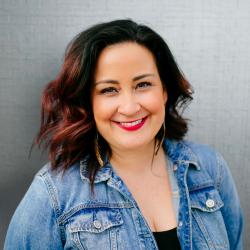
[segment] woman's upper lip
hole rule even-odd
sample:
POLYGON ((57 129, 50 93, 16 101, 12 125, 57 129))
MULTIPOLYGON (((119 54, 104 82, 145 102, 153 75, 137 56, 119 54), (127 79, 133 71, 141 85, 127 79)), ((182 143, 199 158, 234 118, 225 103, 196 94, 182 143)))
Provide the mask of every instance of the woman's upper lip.
POLYGON ((114 121, 112 122, 125 123, 130 123, 135 122, 139 120, 145 119, 147 116, 136 120, 130 121, 114 121))

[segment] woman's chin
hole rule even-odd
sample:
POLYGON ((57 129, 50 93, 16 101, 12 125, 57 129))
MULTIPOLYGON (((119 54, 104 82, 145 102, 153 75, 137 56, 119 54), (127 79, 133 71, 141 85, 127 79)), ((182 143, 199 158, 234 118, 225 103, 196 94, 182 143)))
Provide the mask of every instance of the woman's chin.
POLYGON ((141 149, 143 145, 139 144, 131 144, 127 145, 128 144, 124 145, 120 145, 120 149, 126 151, 135 151, 141 149))
POLYGON ((120 150, 129 151, 135 151, 140 150, 145 147, 148 147, 146 146, 150 144, 144 140, 142 141, 134 139, 135 140, 124 141, 119 143, 119 148, 120 150))

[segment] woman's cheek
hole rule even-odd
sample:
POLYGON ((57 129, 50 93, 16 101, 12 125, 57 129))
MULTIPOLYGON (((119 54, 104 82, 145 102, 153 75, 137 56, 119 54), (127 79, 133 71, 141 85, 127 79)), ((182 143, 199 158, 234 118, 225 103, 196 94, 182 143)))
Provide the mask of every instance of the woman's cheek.
POLYGON ((93 108, 95 119, 97 122, 100 121, 106 121, 110 119, 115 112, 116 108, 116 103, 110 98, 96 97, 96 99, 93 104, 93 108))
POLYGON ((153 92, 154 93, 149 93, 149 95, 145 96, 143 101, 143 105, 145 109, 147 109, 150 113, 154 114, 158 114, 160 112, 164 112, 165 114, 164 101, 161 93, 153 92))

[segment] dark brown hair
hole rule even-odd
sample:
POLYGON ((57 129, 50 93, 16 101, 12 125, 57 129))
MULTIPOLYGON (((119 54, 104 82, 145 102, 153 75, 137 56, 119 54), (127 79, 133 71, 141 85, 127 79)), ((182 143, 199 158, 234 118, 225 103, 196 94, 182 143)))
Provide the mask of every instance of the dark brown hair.
MULTIPOLYGON (((51 162, 52 170, 60 169, 65 171, 71 166, 83 159, 87 159, 87 171, 90 179, 91 189, 93 193, 94 178, 100 167, 96 158, 94 147, 94 141, 96 129, 95 122, 91 105, 91 98, 90 94, 93 81, 93 77, 97 59, 100 53, 106 46, 119 43, 130 42, 134 42, 144 46, 150 50, 154 56, 163 87, 168 92, 168 99, 165 109, 165 118, 166 132, 165 136, 169 139, 181 140, 188 131, 187 120, 182 117, 182 112, 192 98, 192 90, 190 85, 181 72, 169 48, 164 40, 155 32, 147 26, 135 23, 131 20, 116 20, 111 22, 98 24, 80 33, 71 41, 66 50, 65 59, 62 69, 58 78, 48 84, 43 93, 41 104, 41 127, 32 145, 31 150, 36 143, 40 149, 42 143, 44 152, 49 146, 49 154, 51 162)), ((99 143, 103 154, 107 153, 110 155, 110 149, 107 143, 103 138, 99 138, 99 143)), ((163 128, 161 128, 156 136, 157 139, 163 134, 163 128)))

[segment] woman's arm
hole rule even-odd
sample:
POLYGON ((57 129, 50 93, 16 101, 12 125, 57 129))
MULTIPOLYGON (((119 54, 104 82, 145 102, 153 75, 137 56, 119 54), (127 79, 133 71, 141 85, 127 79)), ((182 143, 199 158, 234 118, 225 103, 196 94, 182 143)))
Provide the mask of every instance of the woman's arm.
POLYGON ((44 249, 63 249, 59 228, 57 224, 52 202, 43 178, 40 176, 36 176, 30 187, 19 205, 16 210, 13 216, 9 226, 4 246, 4 250, 29 249, 37 249, 35 250, 44 249))
POLYGON ((235 185, 232 176, 228 167, 225 161, 220 154, 218 157, 219 166, 218 179, 218 187, 221 198, 225 204, 221 209, 227 230, 228 235, 230 244, 230 249, 235 250, 243 250, 242 242, 242 238, 243 220, 241 207, 239 199, 235 185))

